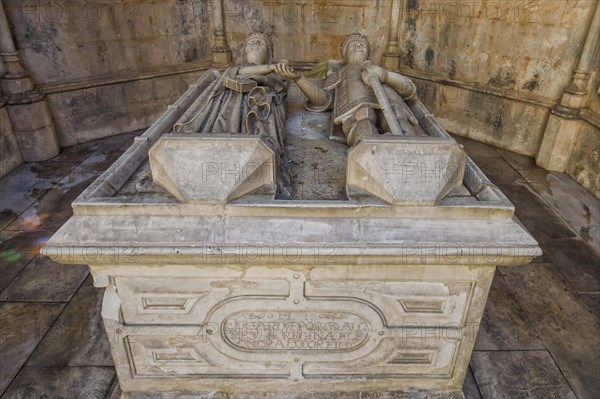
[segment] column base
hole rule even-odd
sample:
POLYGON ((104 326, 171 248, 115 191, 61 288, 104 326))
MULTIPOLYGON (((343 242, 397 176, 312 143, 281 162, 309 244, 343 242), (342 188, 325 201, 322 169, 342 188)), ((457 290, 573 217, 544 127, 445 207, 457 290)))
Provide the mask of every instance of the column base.
POLYGON ((231 51, 227 50, 228 51, 214 51, 212 52, 212 56, 213 66, 220 67, 226 67, 230 65, 232 60, 231 51))
POLYGON ((382 67, 389 70, 397 70, 399 65, 399 56, 395 54, 384 54, 382 58, 382 67))
POLYGON ((536 158, 536 164, 541 167, 548 170, 560 172, 564 172, 567 166, 577 134, 581 125, 581 119, 569 118, 552 113, 549 117, 543 137, 542 143, 536 158))
POLYGON ((58 155, 60 151, 60 148, 48 106, 45 100, 23 104, 10 104, 6 107, 12 123, 14 132, 17 138, 24 162, 34 162, 47 160, 58 155))

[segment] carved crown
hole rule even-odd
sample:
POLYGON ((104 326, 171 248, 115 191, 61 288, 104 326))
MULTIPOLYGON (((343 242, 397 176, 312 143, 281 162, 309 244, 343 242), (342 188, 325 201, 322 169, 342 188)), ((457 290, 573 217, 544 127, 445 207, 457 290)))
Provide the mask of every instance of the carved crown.
POLYGON ((271 40, 269 36, 263 33, 257 32, 253 32, 248 35, 245 41, 244 45, 246 45, 250 40, 254 39, 258 39, 263 41, 266 43, 270 50, 271 54, 273 54, 273 45, 271 40))
POLYGON ((345 38, 340 47, 340 52, 343 58, 347 47, 350 42, 357 40, 359 40, 363 41, 366 45, 369 52, 370 52, 370 45, 368 41, 367 37, 359 33, 352 33, 345 38))

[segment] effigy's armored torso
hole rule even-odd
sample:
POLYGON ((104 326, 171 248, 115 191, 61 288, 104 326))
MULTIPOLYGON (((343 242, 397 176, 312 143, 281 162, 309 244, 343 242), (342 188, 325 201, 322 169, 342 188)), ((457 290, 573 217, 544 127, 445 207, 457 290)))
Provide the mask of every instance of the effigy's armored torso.
POLYGON ((333 117, 335 122, 339 123, 351 116, 354 110, 361 106, 367 106, 375 108, 379 107, 377 100, 374 95, 372 89, 368 88, 361 78, 362 68, 361 64, 350 64, 343 66, 333 74, 335 82, 335 100, 334 113, 333 117))
MULTIPOLYGON (((102 313, 124 398, 175 397, 248 399, 265 398, 462 398, 462 387, 496 265, 524 264, 541 253, 535 241, 514 218, 514 207, 465 154, 417 99, 409 107, 426 135, 418 137, 371 137, 350 148, 329 138, 332 115, 302 111, 302 98, 288 100, 285 149, 292 179, 290 198, 281 199, 273 189, 278 171, 275 152, 262 138, 253 135, 172 133, 171 128, 217 76, 212 72, 205 74, 141 136, 137 138, 131 148, 73 203, 74 215, 47 244, 43 252, 62 263, 89 264, 96 286, 106 288, 102 313)), ((363 93, 363 88, 348 86, 349 94, 363 93)))

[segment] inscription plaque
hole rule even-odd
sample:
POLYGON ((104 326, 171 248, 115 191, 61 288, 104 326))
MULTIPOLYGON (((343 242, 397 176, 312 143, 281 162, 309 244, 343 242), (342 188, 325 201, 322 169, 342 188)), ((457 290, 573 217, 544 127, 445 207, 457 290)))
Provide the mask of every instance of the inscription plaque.
POLYGON ((317 351, 352 351, 364 344, 369 334, 369 324, 364 318, 356 314, 347 312, 284 311, 240 311, 232 314, 225 319, 223 333, 226 342, 237 349, 253 351, 285 351, 294 350, 317 351))

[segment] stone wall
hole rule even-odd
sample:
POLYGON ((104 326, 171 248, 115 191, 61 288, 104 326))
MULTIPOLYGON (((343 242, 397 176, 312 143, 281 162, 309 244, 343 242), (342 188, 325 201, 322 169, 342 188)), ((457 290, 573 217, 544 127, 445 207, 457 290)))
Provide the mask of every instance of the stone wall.
POLYGON ((391 0, 336 0, 332 1, 314 0, 276 0, 254 1, 225 0, 223 9, 228 40, 234 56, 239 55, 239 51, 248 32, 256 30, 273 34, 273 41, 275 49, 275 58, 284 58, 296 63, 313 63, 340 57, 340 43, 348 33, 360 32, 368 36, 371 42, 373 59, 380 60, 387 42, 390 15, 393 3, 391 0))
POLYGON ((429 83, 424 87, 430 94, 425 104, 433 108, 446 128, 452 132, 530 156, 535 156, 540 145, 549 109, 558 102, 564 88, 569 84, 586 36, 590 18, 595 7, 595 1, 570 1, 564 0, 542 1, 479 1, 467 2, 415 0, 403 2, 401 30, 401 69, 405 74, 423 79, 429 83))
MULTIPOLYGON (((600 93, 600 71, 596 71, 590 78, 590 83, 591 91, 586 105, 582 112, 583 117, 565 172, 571 176, 579 183, 593 193, 596 197, 600 198, 600 93)), ((596 60, 599 56, 596 54, 596 60)))
POLYGON ((122 132, 146 127, 164 111, 164 107, 176 99, 185 89, 209 64, 203 61, 209 59, 212 45, 212 24, 206 3, 195 0, 176 1, 172 0, 94 0, 45 2, 37 0, 2 0, 23 65, 36 83, 42 86, 47 96, 61 147, 122 132))
MULTIPOLYGON (((372 44, 372 58, 413 78, 418 84, 421 98, 450 132, 533 157, 537 157, 548 130, 546 125, 578 66, 597 2, 593 0, 476 0, 472 1, 436 0, 293 0, 89 0, 45 2, 38 0, 2 0, 22 63, 33 79, 45 91, 60 145, 64 146, 147 126, 204 70, 211 66, 224 67, 227 61, 236 59, 246 34, 257 29, 274 34, 275 59, 285 58, 298 68, 308 68, 322 60, 339 57, 339 43, 346 34, 358 31, 368 36, 372 44)), ((593 142, 592 132, 597 131, 600 109, 597 93, 598 74, 591 77, 594 89, 579 117, 578 133, 571 135, 572 149, 561 167, 592 191, 599 174, 589 167, 594 153, 586 143, 593 142), (580 170, 588 170, 585 179, 580 170)))
POLYGON ((575 141, 573 150, 567 166, 566 172, 571 176, 580 184, 591 192, 598 198, 600 198, 600 129, 588 122, 584 122, 575 141))

